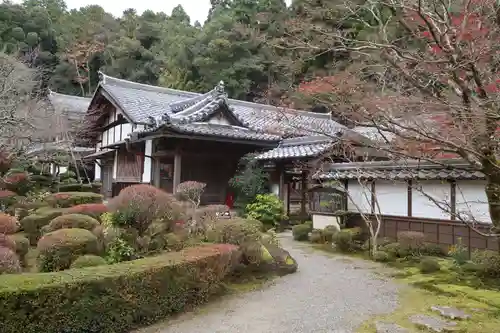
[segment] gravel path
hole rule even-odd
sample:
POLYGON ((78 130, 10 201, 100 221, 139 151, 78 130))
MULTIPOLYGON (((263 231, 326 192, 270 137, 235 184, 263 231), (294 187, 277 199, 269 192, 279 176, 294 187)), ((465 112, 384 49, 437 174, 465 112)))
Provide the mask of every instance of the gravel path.
POLYGON ((384 268, 373 263, 361 260, 331 255, 313 250, 306 244, 301 244, 292 240, 290 233, 281 237, 281 243, 299 263, 299 269, 297 273, 277 279, 272 285, 261 290, 248 293, 220 301, 200 313, 183 315, 178 319, 139 331, 143 333, 298 333, 354 333, 356 327, 371 316, 391 312, 397 305, 397 286, 389 280, 375 274, 374 271, 384 268))

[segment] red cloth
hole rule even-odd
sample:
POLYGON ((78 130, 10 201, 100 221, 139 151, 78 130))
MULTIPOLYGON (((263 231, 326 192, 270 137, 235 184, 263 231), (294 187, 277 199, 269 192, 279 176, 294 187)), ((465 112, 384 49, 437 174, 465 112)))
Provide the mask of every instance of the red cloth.
POLYGON ((227 207, 228 205, 229 209, 232 209, 233 207, 234 202, 234 198, 232 193, 228 193, 226 197, 226 201, 225 202, 227 207))

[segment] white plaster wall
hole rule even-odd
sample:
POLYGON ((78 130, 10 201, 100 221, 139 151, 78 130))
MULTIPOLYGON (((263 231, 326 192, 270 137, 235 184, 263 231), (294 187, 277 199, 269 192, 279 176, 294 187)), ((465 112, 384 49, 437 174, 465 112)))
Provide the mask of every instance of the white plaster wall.
POLYGON ((125 123, 127 124, 122 124, 122 131, 121 138, 122 140, 128 137, 129 134, 132 133, 132 125, 129 123, 125 123))
POLYGON ((325 215, 317 214, 312 214, 312 218, 313 226, 314 229, 323 229, 327 226, 332 225, 336 227, 340 230, 340 218, 336 216, 325 215))
POLYGON ((100 160, 96 160, 95 166, 94 169, 94 180, 99 181, 101 180, 101 166, 99 165, 101 161, 100 160))
POLYGON ((439 207, 431 200, 427 196, 427 195, 440 202, 446 202, 449 206, 451 197, 451 186, 449 182, 445 180, 431 180, 427 181, 414 182, 414 187, 417 186, 421 187, 421 191, 412 188, 412 216, 417 217, 443 219, 450 219, 451 215, 439 207))
POLYGON ((214 117, 210 119, 209 118, 208 123, 217 124, 226 125, 230 125, 231 123, 224 117, 214 117))
POLYGON ((456 190, 456 212, 462 216, 462 218, 471 218, 472 221, 475 221, 491 223, 491 219, 489 213, 489 208, 487 203, 487 199, 485 191, 486 181, 480 180, 466 180, 462 181, 457 181, 456 190))
POLYGON ((377 180, 375 184, 375 193, 378 203, 380 207, 381 214, 385 215, 402 216, 408 216, 408 186, 406 182, 396 181, 377 180))
POLYGON ((273 183, 273 185, 272 183, 270 187, 271 189, 271 193, 277 196, 279 196, 279 184, 275 183, 273 183))
POLYGON ((146 157, 152 155, 152 140, 147 140, 145 143, 145 150, 144 165, 142 178, 142 182, 145 183, 150 183, 152 178, 151 179, 152 167, 152 161, 150 157, 146 157))
POLYGON ((354 212, 358 212, 358 207, 357 209, 356 204, 362 212, 367 213, 371 213, 371 185, 369 184, 362 186, 357 180, 353 180, 348 182, 348 191, 350 195, 350 200, 348 197, 348 210, 354 212))

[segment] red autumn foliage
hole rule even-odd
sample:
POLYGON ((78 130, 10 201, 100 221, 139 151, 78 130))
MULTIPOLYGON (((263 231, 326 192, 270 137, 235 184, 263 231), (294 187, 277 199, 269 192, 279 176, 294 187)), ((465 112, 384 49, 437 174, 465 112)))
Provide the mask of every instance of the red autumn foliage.
POLYGON ((121 190, 118 196, 111 199, 107 205, 110 212, 123 212, 127 211, 133 213, 134 219, 134 227, 141 233, 146 230, 153 221, 159 219, 167 222, 169 221, 173 224, 184 212, 181 204, 177 201, 173 195, 166 192, 153 186, 144 184, 140 184, 127 187, 121 190))
POLYGON ((0 190, 0 199, 4 198, 8 198, 15 197, 17 194, 15 192, 8 190, 0 190))
POLYGON ((19 224, 17 218, 13 216, 0 212, 0 234, 13 234, 17 232, 19 228, 19 224))
POLYGON ((89 215, 94 216, 98 216, 106 212, 108 212, 108 207, 104 204, 100 203, 97 203, 93 204, 82 204, 78 205, 68 208, 68 213, 73 213, 89 215))
POLYGON ((17 172, 15 173, 11 173, 4 177, 4 179, 3 179, 5 183, 13 184, 17 184, 23 182, 27 180, 29 176, 27 173, 23 172, 17 172))

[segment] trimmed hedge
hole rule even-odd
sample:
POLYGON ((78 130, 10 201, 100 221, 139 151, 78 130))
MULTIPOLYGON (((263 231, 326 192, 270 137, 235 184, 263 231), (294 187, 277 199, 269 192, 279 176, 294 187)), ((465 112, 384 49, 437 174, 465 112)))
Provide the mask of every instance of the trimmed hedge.
POLYGON ((2 333, 39 333, 68 332, 105 333, 127 332, 138 326, 152 323, 168 315, 182 311, 188 306, 202 303, 221 288, 222 281, 236 267, 240 258, 238 247, 224 244, 215 244, 186 249, 182 251, 111 265, 68 270, 63 273, 25 274, 14 276, 0 276, 0 321, 2 325, 2 333))
POLYGON ((102 265, 106 265, 107 263, 105 259, 99 256, 93 255, 84 255, 79 257, 71 264, 71 268, 80 268, 98 266, 102 265))
POLYGON ((98 203, 102 203, 103 199, 102 195, 91 192, 59 192, 51 195, 46 199, 47 203, 53 207, 63 208, 67 208, 78 205, 85 204, 98 203))
POLYGON ((50 232, 61 229, 70 228, 78 228, 85 229, 91 231, 95 228, 100 225, 99 221, 90 216, 85 215, 81 214, 66 214, 57 217, 52 220, 47 226, 42 229, 44 233, 50 232))

